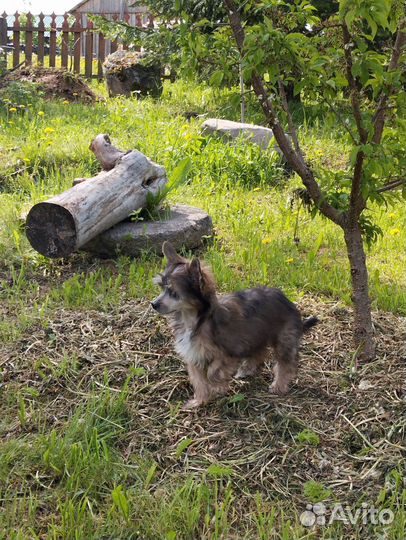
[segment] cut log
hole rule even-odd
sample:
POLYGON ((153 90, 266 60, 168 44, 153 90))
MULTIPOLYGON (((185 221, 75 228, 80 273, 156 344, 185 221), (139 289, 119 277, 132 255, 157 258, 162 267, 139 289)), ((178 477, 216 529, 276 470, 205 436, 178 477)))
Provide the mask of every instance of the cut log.
POLYGON ((103 258, 116 256, 120 254, 134 257, 140 255, 147 250, 162 255, 162 243, 167 239, 177 250, 182 248, 193 249, 201 246, 205 238, 210 237, 213 233, 213 227, 211 217, 201 209, 183 205, 174 205, 169 209, 160 211, 159 220, 134 222, 126 221, 120 223, 99 235, 83 246, 82 250, 90 252, 103 258))
POLYGON ((96 236, 126 218, 134 211, 145 206, 151 196, 156 196, 164 187, 167 182, 166 170, 135 149, 125 154, 112 146, 107 136, 99 135, 93 142, 91 147, 104 168, 114 167, 99 173, 96 177, 82 181, 67 191, 46 201, 33 206, 28 214, 26 224, 26 234, 33 248, 43 255, 51 258, 66 257, 96 236))

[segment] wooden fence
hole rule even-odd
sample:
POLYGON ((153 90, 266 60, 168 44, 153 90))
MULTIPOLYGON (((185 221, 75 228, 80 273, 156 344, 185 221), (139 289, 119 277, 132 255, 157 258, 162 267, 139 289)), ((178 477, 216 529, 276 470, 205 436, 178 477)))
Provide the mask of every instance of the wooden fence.
MULTIPOLYGON (((12 24, 8 23, 10 18, 5 12, 0 16, 0 47, 5 49, 7 55, 12 55, 12 67, 38 65, 54 67, 60 66, 89 78, 94 77, 102 78, 102 64, 107 55, 117 50, 118 46, 117 40, 113 41, 107 40, 102 33, 95 31, 91 20, 82 25, 82 14, 78 12, 74 18, 67 13, 62 16, 58 16, 53 12, 49 17, 41 13, 36 18, 30 13, 22 15, 16 12, 12 24)), ((136 13, 136 26, 154 28, 153 18, 149 14, 145 17, 142 13, 136 13)), ((127 13, 124 20, 129 23, 131 15, 127 13)), ((113 15, 113 20, 118 20, 118 15, 113 15)))

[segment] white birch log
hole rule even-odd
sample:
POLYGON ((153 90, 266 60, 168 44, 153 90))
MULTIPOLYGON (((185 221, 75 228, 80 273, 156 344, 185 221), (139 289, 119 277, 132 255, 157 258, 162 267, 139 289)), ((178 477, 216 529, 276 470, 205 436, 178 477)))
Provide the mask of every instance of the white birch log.
POLYGON ((129 216, 133 211, 146 206, 148 197, 157 195, 167 183, 166 170, 135 149, 125 154, 112 146, 107 136, 99 135, 93 142, 91 147, 104 169, 111 169, 102 171, 95 177, 83 181, 61 194, 33 206, 28 214, 26 224, 26 234, 33 248, 43 255, 51 258, 66 257, 96 236, 129 216), (112 155, 116 159, 113 164, 112 155))

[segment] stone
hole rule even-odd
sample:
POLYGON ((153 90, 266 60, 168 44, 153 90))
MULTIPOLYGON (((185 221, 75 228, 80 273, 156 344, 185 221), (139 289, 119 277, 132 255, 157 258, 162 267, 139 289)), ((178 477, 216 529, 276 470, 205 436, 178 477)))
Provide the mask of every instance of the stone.
POLYGON ((135 51, 130 51, 118 50, 107 57, 103 65, 103 71, 105 76, 108 92, 110 97, 120 95, 129 96, 134 95, 138 97, 143 96, 151 96, 157 98, 161 96, 163 90, 162 79, 162 70, 160 66, 156 65, 143 65, 142 60, 145 59, 145 54, 135 51))
POLYGON ((274 149, 281 154, 279 147, 275 143, 273 131, 269 128, 262 126, 221 119, 211 118, 205 121, 202 125, 203 134, 208 135, 216 134, 226 139, 235 139, 242 135, 246 136, 253 142, 259 145, 265 151, 271 143, 274 144, 274 149))
POLYGON ((140 255, 144 250, 149 250, 158 254, 162 254, 162 245, 165 240, 170 241, 176 250, 181 248, 194 249, 202 246, 204 239, 213 234, 213 229, 211 217, 201 209, 184 205, 174 205, 168 210, 162 211, 160 220, 152 221, 141 221, 137 222, 123 221, 94 238, 80 249, 102 257, 113 257, 120 254, 134 257, 140 255))
POLYGON ((370 381, 366 379, 362 379, 359 383, 358 387, 360 391, 361 390, 368 390, 375 387, 375 385, 370 381))

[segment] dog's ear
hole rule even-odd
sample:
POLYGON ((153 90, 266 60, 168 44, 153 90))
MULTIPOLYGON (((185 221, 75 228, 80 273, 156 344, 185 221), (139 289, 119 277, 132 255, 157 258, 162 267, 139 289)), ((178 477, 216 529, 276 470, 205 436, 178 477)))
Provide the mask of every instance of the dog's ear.
POLYGON ((195 289, 199 291, 202 296, 207 299, 212 299, 215 294, 215 282, 209 267, 205 266, 203 262, 203 268, 198 258, 193 258, 189 266, 189 274, 193 285, 195 289))
POLYGON ((172 244, 170 242, 166 241, 165 241, 162 246, 162 250, 163 254, 166 258, 169 264, 174 264, 183 262, 184 260, 176 251, 172 244))
POLYGON ((190 275, 193 285, 198 291, 202 291, 203 287, 203 276, 199 259, 197 258, 193 258, 189 266, 189 271, 190 275))

